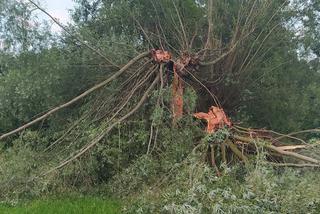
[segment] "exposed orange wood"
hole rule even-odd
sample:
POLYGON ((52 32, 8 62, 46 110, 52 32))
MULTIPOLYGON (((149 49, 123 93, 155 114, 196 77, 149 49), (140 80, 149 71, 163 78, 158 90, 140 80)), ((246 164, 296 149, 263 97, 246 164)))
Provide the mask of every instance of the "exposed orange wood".
POLYGON ((195 113, 194 116, 199 119, 205 119, 207 122, 207 126, 206 131, 209 133, 214 133, 217 129, 222 127, 222 126, 226 125, 230 127, 232 125, 230 120, 227 117, 223 109, 213 106, 209 109, 208 113, 198 112, 200 113, 195 113))

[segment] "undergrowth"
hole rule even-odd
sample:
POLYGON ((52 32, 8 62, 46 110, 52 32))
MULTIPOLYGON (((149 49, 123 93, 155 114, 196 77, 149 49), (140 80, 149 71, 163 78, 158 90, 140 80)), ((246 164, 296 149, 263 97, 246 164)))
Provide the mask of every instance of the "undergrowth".
MULTIPOLYGON (((7 204, 15 205, 22 201, 75 192, 82 194, 102 196, 106 197, 110 196, 118 198, 124 204, 123 213, 179 213, 183 214, 200 213, 307 213, 320 213, 320 173, 313 169, 296 169, 274 168, 267 163, 265 155, 262 150, 246 167, 242 164, 228 165, 221 165, 223 173, 221 177, 216 176, 216 172, 207 162, 205 158, 209 143, 221 141, 230 134, 225 128, 212 135, 206 137, 200 124, 193 120, 192 116, 186 116, 173 128, 169 111, 156 105, 159 92, 155 92, 149 104, 142 110, 142 114, 128 121, 121 124, 95 148, 79 159, 66 167, 44 176, 40 175, 58 164, 65 156, 66 151, 74 151, 90 140, 90 136, 96 134, 102 127, 84 124, 80 126, 49 152, 44 152, 54 139, 42 136, 41 132, 27 131, 18 138, 10 145, 3 146, 0 156, 0 202, 7 204), (150 137, 150 127, 154 129, 154 134, 150 137)), ((196 94, 192 91, 188 91, 186 99, 186 110, 193 112, 195 107, 196 94)), ((170 103, 170 91, 166 89, 163 93, 163 103, 170 103)), ((24 209, 19 206, 16 210, 24 209)))
MULTIPOLYGON (((252 165, 247 168, 241 165, 237 165, 225 169, 225 174, 221 177, 217 177, 214 170, 206 165, 200 162, 198 158, 191 158, 179 167, 174 167, 177 163, 172 164, 174 169, 172 171, 156 172, 162 175, 150 185, 144 187, 138 197, 132 197, 128 206, 124 209, 125 213, 181 213, 185 214, 190 213, 298 213, 320 213, 320 173, 317 171, 313 171, 302 169, 274 169, 261 160, 261 164, 257 165, 252 165)), ((125 187, 130 189, 130 183, 125 187)), ((131 171, 135 171, 133 164, 131 171)), ((122 194, 121 190, 117 190, 122 194)))

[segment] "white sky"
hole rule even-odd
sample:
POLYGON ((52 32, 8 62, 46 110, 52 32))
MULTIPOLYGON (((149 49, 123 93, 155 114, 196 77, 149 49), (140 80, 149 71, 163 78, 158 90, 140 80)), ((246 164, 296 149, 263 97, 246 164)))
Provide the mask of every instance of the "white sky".
MULTIPOLYGON (((56 18, 63 24, 67 24, 71 19, 68 10, 72 9, 74 5, 73 1, 71 0, 39 0, 40 3, 42 7, 46 9, 52 16, 56 18)), ((52 27, 52 30, 55 32, 60 32, 60 28, 55 23, 52 27)), ((46 20, 50 20, 50 18, 46 17, 47 16, 43 14, 39 14, 39 17, 44 19, 46 20)))

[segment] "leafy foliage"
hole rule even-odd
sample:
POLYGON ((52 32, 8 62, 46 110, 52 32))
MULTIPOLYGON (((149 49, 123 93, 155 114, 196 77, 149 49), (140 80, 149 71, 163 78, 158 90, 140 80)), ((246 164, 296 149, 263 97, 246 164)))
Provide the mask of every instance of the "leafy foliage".
POLYGON ((287 213, 289 209, 291 213, 301 213, 307 210, 311 213, 318 213, 320 208, 318 197, 319 173, 310 171, 300 171, 287 169, 280 172, 269 167, 261 166, 247 169, 242 166, 236 166, 227 169, 227 173, 222 177, 216 177, 213 170, 205 166, 201 166, 195 159, 191 159, 188 164, 171 172, 166 176, 170 176, 170 182, 164 183, 161 188, 157 188, 151 192, 147 187, 141 197, 137 199, 125 209, 126 213, 287 213))

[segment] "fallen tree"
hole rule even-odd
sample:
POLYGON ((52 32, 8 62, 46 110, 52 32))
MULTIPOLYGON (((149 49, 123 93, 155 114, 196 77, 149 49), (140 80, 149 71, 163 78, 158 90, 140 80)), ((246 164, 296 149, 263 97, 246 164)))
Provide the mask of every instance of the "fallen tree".
MULTIPOLYGON (((89 142, 70 154, 56 166, 40 175, 46 175, 62 168, 81 157, 106 137, 119 124, 127 120, 137 112, 153 92, 159 93, 156 107, 171 109, 173 127, 177 124, 183 115, 183 90, 188 85, 199 91, 206 92, 205 98, 201 97, 199 103, 203 105, 202 109, 212 105, 231 113, 239 100, 238 90, 243 88, 252 72, 251 68, 259 62, 258 58, 270 49, 266 43, 274 31, 284 29, 277 16, 287 3, 276 4, 278 9, 274 10, 275 5, 267 1, 249 1, 240 7, 227 38, 219 38, 219 33, 214 30, 215 17, 212 13, 219 11, 214 8, 213 0, 209 0, 207 7, 207 32, 196 33, 190 38, 191 33, 186 31, 181 14, 174 3, 172 7, 176 12, 176 19, 170 24, 179 26, 176 33, 177 39, 171 39, 177 43, 174 47, 181 47, 176 50, 161 33, 150 32, 138 24, 146 43, 157 43, 158 49, 150 49, 136 56, 119 70, 105 80, 65 103, 53 108, 46 113, 12 131, 1 135, 0 140, 4 140, 46 119, 57 112, 72 105, 82 99, 116 81, 124 80, 119 87, 119 92, 115 97, 116 102, 110 102, 110 111, 105 111, 105 106, 108 100, 97 102, 98 107, 92 107, 89 118, 99 122, 107 123, 106 127, 89 142), (172 84, 166 76, 173 76, 172 87, 172 100, 169 107, 163 103, 162 91, 166 83, 172 84), (230 80, 239 82, 234 88, 225 86, 225 81, 230 80), (259 20, 266 18, 265 26, 261 26, 259 20), (206 83, 202 82, 205 77, 206 83)), ((306 150, 310 147, 304 144, 298 145, 287 145, 282 141, 280 146, 273 143, 282 139, 294 139, 304 143, 302 139, 283 134, 277 134, 273 131, 249 129, 229 125, 230 136, 226 137, 223 142, 214 142, 204 141, 209 152, 205 151, 205 155, 209 154, 211 164, 220 175, 218 163, 230 164, 230 162, 237 161, 248 163, 251 156, 258 153, 260 147, 265 148, 270 156, 276 155, 287 156, 305 162, 295 166, 319 166, 319 160, 292 151, 299 149, 306 150), (221 151, 220 155, 221 159, 217 158, 217 151, 221 151)), ((32 4, 50 17, 70 35, 75 38, 112 66, 118 67, 99 51, 73 34, 37 4, 30 0, 32 4)), ((56 142, 52 143, 49 147, 58 146, 58 142, 64 141, 65 134, 56 142)), ((295 165, 296 163, 281 161, 281 164, 295 165)), ((150 153, 150 143, 148 144, 148 153, 150 153)), ((75 129, 77 124, 69 129, 75 129)), ((163 27, 159 22, 158 28, 163 27)), ((152 131, 149 138, 152 139, 152 131)), ((66 134, 71 131, 67 129, 66 134)), ((312 131, 320 131, 316 129, 312 131)))

